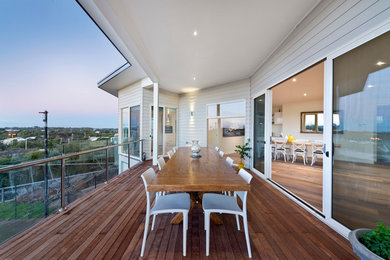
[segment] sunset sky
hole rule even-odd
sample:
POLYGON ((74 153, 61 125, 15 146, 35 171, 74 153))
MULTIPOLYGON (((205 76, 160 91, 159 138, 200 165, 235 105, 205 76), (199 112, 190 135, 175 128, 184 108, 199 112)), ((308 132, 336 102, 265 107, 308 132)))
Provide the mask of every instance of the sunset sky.
POLYGON ((97 82, 126 62, 120 54, 88 16, 74 0, 17 0, 1 0, 0 5, 0 30, 1 34, 0 49, 0 127, 43 126, 42 116, 37 112, 49 110, 49 126, 80 127, 117 127, 117 98, 97 88, 97 82))

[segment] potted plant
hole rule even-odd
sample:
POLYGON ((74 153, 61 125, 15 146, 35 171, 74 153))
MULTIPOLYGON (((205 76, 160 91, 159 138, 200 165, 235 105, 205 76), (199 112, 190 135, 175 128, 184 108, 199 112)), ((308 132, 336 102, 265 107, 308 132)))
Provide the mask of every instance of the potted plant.
POLYGON ((241 159, 241 163, 238 164, 238 168, 240 169, 244 168, 244 164, 243 160, 245 160, 245 158, 250 158, 250 150, 253 149, 249 146, 250 142, 250 139, 248 138, 247 142, 243 145, 237 145, 234 147, 238 148, 234 151, 238 153, 239 153, 241 159))
POLYGON ((379 222, 376 229, 365 229, 363 228, 354 230, 349 233, 348 238, 356 255, 360 257, 362 260, 371 259, 385 259, 390 260, 390 227, 383 224, 379 222))

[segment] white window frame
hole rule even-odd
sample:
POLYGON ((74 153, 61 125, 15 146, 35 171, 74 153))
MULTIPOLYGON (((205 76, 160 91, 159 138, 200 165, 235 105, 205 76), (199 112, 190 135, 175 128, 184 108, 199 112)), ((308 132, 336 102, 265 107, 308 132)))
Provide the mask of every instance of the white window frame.
MULTIPOLYGON (((122 135, 123 131, 123 122, 122 111, 123 109, 127 109, 129 118, 128 119, 128 126, 127 124, 128 130, 128 138, 130 142, 130 136, 131 116, 130 114, 132 106, 133 107, 135 107, 139 106, 140 108, 140 120, 139 124, 140 128, 140 138, 141 140, 142 132, 142 105, 140 104, 134 104, 136 105, 128 106, 124 106, 119 108, 120 114, 120 122, 119 137, 120 143, 123 143, 122 135)), ((128 155, 127 153, 123 152, 123 146, 121 146, 119 150, 119 154, 127 157, 128 155)), ((131 156, 129 157, 137 160, 140 160, 142 156, 142 154, 141 153, 138 157, 133 155, 129 155, 131 156)))

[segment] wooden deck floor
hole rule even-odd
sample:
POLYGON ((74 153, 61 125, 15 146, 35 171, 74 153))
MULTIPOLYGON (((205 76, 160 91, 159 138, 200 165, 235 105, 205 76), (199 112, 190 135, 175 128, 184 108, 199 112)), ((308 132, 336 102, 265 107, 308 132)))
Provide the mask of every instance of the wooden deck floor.
MULTIPOLYGON (((23 259, 27 258, 44 259, 139 259, 144 225, 146 198, 143 185, 139 176, 146 169, 152 165, 149 161, 117 177, 108 184, 100 187, 71 204, 65 212, 55 214, 0 246, 0 259, 23 259)), ((297 205, 259 177, 254 177, 248 199, 248 216, 253 259, 355 259, 354 255, 348 241, 297 205)), ((170 225, 171 215, 157 217, 155 230, 149 234, 145 255, 146 259, 182 259, 182 225, 170 225)), ((243 259, 248 257, 243 231, 237 231, 234 216, 222 215, 224 225, 211 225, 210 259, 243 259)), ((189 220, 187 259, 205 259, 205 232, 203 228, 203 214, 200 210, 191 212, 189 220)))
POLYGON ((272 160, 272 179, 281 185, 285 188, 316 208, 320 211, 322 211, 322 190, 323 175, 322 160, 321 160, 311 167, 310 164, 304 165, 302 160, 298 159, 296 163, 291 163, 291 161, 284 162, 283 160, 272 160))

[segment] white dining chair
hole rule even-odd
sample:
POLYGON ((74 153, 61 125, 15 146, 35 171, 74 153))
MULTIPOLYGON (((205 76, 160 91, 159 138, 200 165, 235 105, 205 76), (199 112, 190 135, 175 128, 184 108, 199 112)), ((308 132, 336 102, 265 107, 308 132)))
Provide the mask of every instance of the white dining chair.
POLYGON ((289 159, 289 151, 287 147, 286 148, 287 140, 275 140, 274 143, 275 146, 274 151, 274 160, 276 160, 281 155, 283 155, 284 159, 285 163, 287 158, 288 161, 289 159))
MULTIPOLYGON (((209 256, 210 232, 210 213, 221 213, 237 215, 236 216, 237 227, 240 231, 239 216, 243 216, 243 221, 246 241, 247 245, 248 253, 249 258, 252 258, 250 242, 249 237, 247 215, 247 191, 235 191, 233 196, 227 196, 220 194, 212 193, 208 193, 204 194, 202 200, 202 204, 204 212, 204 219, 206 234, 206 256, 209 256), (237 196, 241 199, 242 203, 242 210, 239 206, 237 200, 237 196)), ((253 176, 243 169, 241 169, 238 174, 249 184, 253 176)))
POLYGON ((227 156, 226 161, 230 166, 233 166, 234 162, 234 160, 232 158, 228 157, 227 156))
POLYGON ((186 256, 186 243, 187 239, 188 219, 188 214, 190 207, 191 202, 189 194, 185 193, 177 193, 169 194, 164 196, 160 196, 155 192, 149 192, 147 189, 148 184, 151 180, 156 175, 154 169, 150 168, 141 175, 145 188, 147 205, 146 210, 145 224, 144 233, 141 252, 141 258, 144 254, 145 247, 149 226, 149 220, 151 215, 153 218, 151 229, 153 232, 156 218, 157 214, 172 213, 183 213, 183 256, 186 256), (153 207, 151 207, 151 203, 155 196, 156 198, 153 207))
POLYGON ((219 147, 215 147, 216 152, 220 151, 219 150, 219 147))
POLYGON ((312 167, 315 163, 318 157, 324 158, 323 157, 323 155, 324 145, 322 141, 316 141, 311 143, 312 147, 312 160, 311 165, 312 167))
POLYGON ((292 141, 293 146, 292 149, 293 155, 292 162, 293 164, 296 160, 298 156, 301 156, 305 165, 308 160, 307 157, 307 151, 306 142, 307 144, 308 140, 298 140, 296 141, 292 141))
POLYGON ((177 150, 176 146, 172 148, 173 154, 175 154, 177 150))
POLYGON ((223 158, 225 153, 221 150, 219 151, 219 155, 222 159, 223 158))
POLYGON ((163 157, 159 157, 157 162, 159 170, 161 171, 163 167, 164 167, 166 163, 165 164, 165 159, 163 157))
POLYGON ((173 151, 169 150, 171 151, 168 151, 167 155, 168 154, 169 159, 171 159, 173 155, 173 151))

